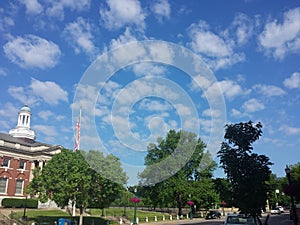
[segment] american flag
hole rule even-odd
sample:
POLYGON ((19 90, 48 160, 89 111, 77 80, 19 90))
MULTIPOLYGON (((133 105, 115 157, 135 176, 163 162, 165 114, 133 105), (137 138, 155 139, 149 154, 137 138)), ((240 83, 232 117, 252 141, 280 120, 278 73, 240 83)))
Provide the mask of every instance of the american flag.
POLYGON ((75 131, 76 129, 75 139, 74 148, 74 152, 79 149, 80 137, 80 122, 77 122, 76 124, 75 131))
POLYGON ((74 152, 76 152, 76 150, 79 150, 80 140, 80 130, 81 114, 81 106, 80 108, 79 119, 77 123, 76 122, 75 132, 76 130, 75 139, 74 148, 74 152))

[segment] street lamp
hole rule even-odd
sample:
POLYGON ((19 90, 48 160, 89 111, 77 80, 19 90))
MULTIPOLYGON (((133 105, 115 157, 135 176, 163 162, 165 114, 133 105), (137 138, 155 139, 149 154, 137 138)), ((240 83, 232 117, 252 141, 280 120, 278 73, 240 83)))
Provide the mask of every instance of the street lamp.
POLYGON ((290 175, 291 171, 290 168, 286 165, 285 171, 288 179, 289 188, 289 192, 291 200, 292 208, 294 223, 294 225, 297 225, 297 215, 294 201, 294 197, 291 188, 292 187, 291 184, 291 173, 290 175))
POLYGON ((134 204, 134 220, 133 224, 136 225, 137 224, 136 209, 136 204, 140 202, 140 199, 136 197, 136 194, 137 190, 135 187, 134 192, 134 198, 130 198, 130 202, 133 202, 134 204))
POLYGON ((278 207, 278 199, 279 189, 276 189, 275 191, 276 203, 276 207, 278 207))

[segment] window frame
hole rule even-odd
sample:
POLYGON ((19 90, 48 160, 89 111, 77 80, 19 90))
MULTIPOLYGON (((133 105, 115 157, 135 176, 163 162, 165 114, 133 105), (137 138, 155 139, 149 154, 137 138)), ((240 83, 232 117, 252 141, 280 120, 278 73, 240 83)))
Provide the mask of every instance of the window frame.
POLYGON ((8 182, 8 178, 4 177, 0 177, 0 193, 3 194, 7 194, 8 182), (5 180, 5 188, 4 192, 1 192, 1 180, 5 180))
POLYGON ((24 179, 16 179, 15 194, 16 195, 23 195, 24 183, 24 179), (16 184, 21 181, 21 187, 20 187, 16 184), (17 192, 17 190, 20 190, 20 193, 17 192))
POLYGON ((10 164, 10 158, 6 157, 4 157, 2 162, 1 167, 8 168, 9 168, 10 164), (4 162, 8 161, 7 162, 7 163, 4 162), (6 164, 8 165, 5 165, 6 164))
POLYGON ((26 161, 24 160, 20 160, 19 164, 19 168, 17 169, 21 170, 25 170, 26 168, 26 161), (21 163, 23 163, 23 167, 21 169, 21 163))

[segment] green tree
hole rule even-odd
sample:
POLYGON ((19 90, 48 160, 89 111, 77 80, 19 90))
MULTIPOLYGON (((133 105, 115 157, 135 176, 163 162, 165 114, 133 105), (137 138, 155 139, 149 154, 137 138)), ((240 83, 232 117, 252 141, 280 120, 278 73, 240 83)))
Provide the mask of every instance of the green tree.
MULTIPOLYGON (((300 162, 296 164, 290 166, 291 172, 291 178, 292 186, 293 184, 295 190, 300 190, 300 162)), ((296 203, 300 203, 300 191, 296 191, 295 194, 295 199, 296 203)))
POLYGON ((37 195, 38 199, 44 201, 45 199, 45 194, 60 207, 64 207, 72 203, 76 202, 76 207, 79 208, 80 216, 79 224, 82 225, 83 221, 83 213, 85 208, 93 204, 99 207, 107 207, 118 195, 123 186, 108 179, 103 177, 98 173, 92 169, 85 159, 81 151, 77 151, 74 153, 71 151, 66 149, 62 149, 61 153, 54 155, 44 167, 42 171, 39 169, 35 172, 35 176, 29 186, 29 192, 34 195, 37 195))
POLYGON ((226 202, 226 206, 229 207, 233 206, 232 201, 233 192, 232 190, 232 186, 229 180, 225 178, 217 178, 213 180, 213 181, 215 185, 215 189, 218 194, 219 194, 221 201, 222 201, 226 202))
POLYGON ((253 148, 252 143, 259 139, 262 133, 262 127, 261 123, 255 124, 251 121, 244 123, 232 124, 226 125, 225 134, 224 138, 228 141, 222 142, 221 148, 218 153, 221 165, 227 175, 228 178, 232 185, 233 191, 233 199, 236 206, 244 213, 253 215, 257 215, 261 213, 261 209, 264 209, 267 198, 268 187, 266 183, 269 179, 271 173, 270 166, 272 164, 267 156, 252 153, 253 148))
POLYGON ((157 138, 157 144, 151 143, 148 147, 148 153, 145 159, 146 168, 139 176, 141 179, 141 185, 149 185, 146 190, 147 195, 151 197, 152 204, 154 207, 161 206, 174 206, 178 208, 178 214, 182 215, 182 208, 185 207, 188 200, 197 200, 199 193, 193 190, 193 181, 200 181, 203 177, 212 177, 212 171, 216 168, 216 163, 212 160, 209 153, 203 153, 206 146, 202 140, 195 134, 190 132, 170 130, 165 139, 161 138, 157 138), (155 183, 160 177, 164 177, 163 181, 155 183), (159 164, 155 171, 152 170, 153 166, 159 164))

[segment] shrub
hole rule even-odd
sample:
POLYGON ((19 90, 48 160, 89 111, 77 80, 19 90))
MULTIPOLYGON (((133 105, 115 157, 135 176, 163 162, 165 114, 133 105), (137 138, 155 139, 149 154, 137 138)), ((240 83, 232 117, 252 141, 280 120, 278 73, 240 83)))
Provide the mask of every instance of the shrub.
POLYGON ((37 208, 38 206, 38 201, 34 199, 24 199, 8 198, 4 198, 1 203, 3 207, 8 208, 21 208, 25 207, 25 203, 26 204, 26 208, 37 208))

